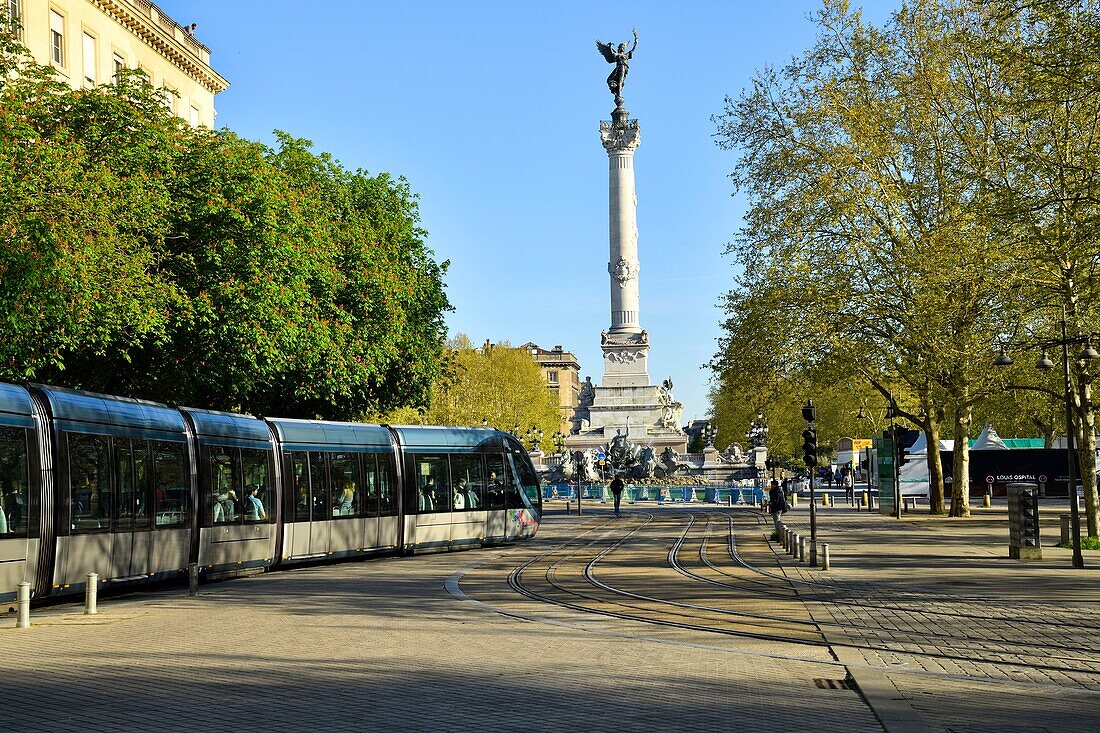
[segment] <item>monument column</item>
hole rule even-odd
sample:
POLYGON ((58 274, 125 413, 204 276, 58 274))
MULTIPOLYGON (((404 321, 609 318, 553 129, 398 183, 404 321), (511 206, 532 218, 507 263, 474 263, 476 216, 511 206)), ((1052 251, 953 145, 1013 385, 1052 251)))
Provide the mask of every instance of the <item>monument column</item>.
POLYGON ((604 387, 640 387, 649 385, 647 365, 649 346, 648 334, 639 325, 639 279, 638 236, 636 214, 637 203, 633 162, 635 152, 640 143, 640 132, 637 120, 631 120, 626 109, 619 103, 612 113, 612 122, 600 122, 600 135, 609 160, 609 255, 608 271, 610 280, 611 322, 609 330, 604 333, 601 344, 604 354, 604 387))
POLYGON ((608 269, 610 277, 611 311, 610 334, 640 333, 638 276, 639 266, 637 243, 638 236, 636 214, 637 203, 633 162, 634 154, 640 143, 640 131, 636 120, 628 120, 628 111, 618 106, 612 114, 612 123, 601 122, 600 134, 609 159, 609 232, 610 254, 608 269))

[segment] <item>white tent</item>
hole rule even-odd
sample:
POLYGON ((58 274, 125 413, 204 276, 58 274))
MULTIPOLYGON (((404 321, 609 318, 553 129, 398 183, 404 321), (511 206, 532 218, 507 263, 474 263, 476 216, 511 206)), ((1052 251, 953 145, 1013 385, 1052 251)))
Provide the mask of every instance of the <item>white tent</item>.
POLYGON ((969 449, 973 451, 986 450, 1008 450, 1008 448, 991 424, 987 423, 977 438, 969 449))

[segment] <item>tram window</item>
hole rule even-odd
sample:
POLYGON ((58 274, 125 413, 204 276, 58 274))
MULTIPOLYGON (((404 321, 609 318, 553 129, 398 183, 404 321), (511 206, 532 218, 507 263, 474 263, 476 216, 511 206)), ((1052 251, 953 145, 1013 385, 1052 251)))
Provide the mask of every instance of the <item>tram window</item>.
POLYGON ((449 512, 451 504, 451 484, 449 472, 448 459, 446 455, 417 455, 414 459, 416 487, 418 491, 417 505, 419 513, 432 513, 449 512))
POLYGON ((369 454, 362 455, 363 487, 362 510, 363 516, 371 517, 378 516, 378 508, 380 496, 379 479, 376 469, 376 456, 369 454))
POLYGON ((517 455, 513 457, 513 463, 518 473, 518 484, 521 490, 526 497, 528 506, 536 507, 540 504, 541 490, 540 483, 531 465, 524 455, 517 455))
POLYGON ((484 494, 484 475, 482 457, 478 455, 457 455, 450 458, 454 484, 453 498, 455 510, 481 510, 485 509, 483 498, 484 494))
POLYGON ((331 518, 329 490, 326 468, 325 454, 318 452, 309 452, 309 459, 311 491, 312 498, 311 505, 311 517, 313 521, 321 521, 331 518))
POLYGON ((485 492, 485 504, 487 509, 503 509, 505 505, 504 493, 507 476, 502 455, 490 455, 486 457, 487 468, 485 492))
POLYGON ((253 523, 265 523, 273 520, 273 493, 271 489, 270 453, 266 450, 250 449, 241 449, 241 462, 244 485, 244 495, 241 501, 245 521, 253 523))
POLYGON ((362 488, 362 482, 359 473, 359 455, 354 453, 334 453, 329 456, 330 473, 333 487, 332 517, 352 517, 361 516, 362 488))
POLYGON ((189 527, 190 497, 190 478, 188 474, 184 445, 176 443, 154 442, 152 446, 153 451, 154 477, 155 524, 159 528, 189 527))
POLYGON ((148 444, 144 441, 115 438, 115 459, 117 495, 115 522, 116 531, 125 532, 142 529, 148 529, 151 525, 150 475, 148 463, 149 459, 148 444))
POLYGON ((0 538, 8 538, 26 536, 28 524, 28 461, 26 431, 20 428, 0 427, 0 538))
POLYGON ((306 452, 291 452, 295 502, 295 521, 305 522, 310 520, 310 493, 309 470, 306 452))
POLYGON ((508 509, 520 509, 526 507, 520 495, 520 482, 515 473, 513 462, 508 460, 508 470, 506 471, 507 481, 505 488, 505 507, 508 509))
POLYGON ((379 455, 377 459, 377 474, 379 497, 379 516, 392 516, 397 514, 397 503, 392 475, 390 459, 388 455, 379 455))
POLYGON ((111 495, 109 475, 108 440, 102 436, 68 433, 71 527, 72 533, 85 533, 109 530, 110 525, 110 509, 111 495))
POLYGON ((204 449, 206 468, 209 479, 209 500, 210 512, 208 516, 214 525, 238 523, 242 522, 242 501, 239 495, 241 488, 241 468, 239 449, 219 446, 209 446, 204 449))

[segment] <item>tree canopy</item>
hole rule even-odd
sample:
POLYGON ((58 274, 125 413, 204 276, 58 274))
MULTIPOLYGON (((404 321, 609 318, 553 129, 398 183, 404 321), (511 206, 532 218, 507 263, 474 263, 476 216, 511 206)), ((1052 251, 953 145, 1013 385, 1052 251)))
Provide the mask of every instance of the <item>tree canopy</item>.
MULTIPOLYGON (((1050 419, 1058 389, 1045 374, 1017 367, 1000 371, 993 363, 999 345, 1033 349, 1057 335, 1061 309, 1065 306, 1071 338, 1083 339, 1095 319, 1097 260, 1096 131, 1100 116, 1100 56, 1096 52, 1100 17, 1094 3, 1065 0, 920 0, 902 5, 882 28, 869 25, 843 0, 827 0, 815 18, 821 32, 813 46, 781 68, 763 67, 739 98, 729 98, 717 121, 719 145, 739 154, 731 179, 750 202, 744 225, 729 250, 743 270, 726 300, 725 334, 714 360, 716 419, 744 422, 743 413, 766 407, 778 424, 797 423, 797 406, 811 394, 825 404, 818 417, 823 437, 857 433, 850 416, 890 401, 936 445, 942 430, 956 441, 952 514, 967 514, 968 439, 976 416, 1053 435, 1058 425, 1050 419)), ((1089 366, 1074 361, 1074 412, 1083 465, 1090 465, 1094 446, 1089 366)), ((933 512, 943 508, 943 485, 937 452, 930 451, 933 512)), ((1097 534, 1096 478, 1085 471, 1089 534, 1097 534)), ((793 428, 778 433, 784 449, 794 453, 797 432, 793 428)))
POLYGON ((556 398, 548 388, 540 368, 526 350, 509 346, 508 342, 473 347, 467 335, 459 334, 448 342, 449 368, 447 376, 437 381, 433 389, 429 408, 400 408, 381 417, 383 421, 401 424, 422 424, 479 426, 485 421, 489 426, 508 431, 518 425, 521 435, 533 426, 543 431, 544 441, 561 429, 561 416, 556 398))
POLYGON ((123 71, 111 84, 75 92, 55 78, 51 69, 35 65, 10 33, 0 34, 0 330, 0 379, 37 381, 204 407, 303 417, 348 418, 407 405, 425 405, 443 368, 444 314, 450 308, 442 282, 448 264, 435 261, 420 224, 416 196, 405 179, 344 168, 328 154, 313 153, 310 142, 279 132, 275 148, 241 138, 228 130, 194 129, 166 111, 143 73, 123 71))

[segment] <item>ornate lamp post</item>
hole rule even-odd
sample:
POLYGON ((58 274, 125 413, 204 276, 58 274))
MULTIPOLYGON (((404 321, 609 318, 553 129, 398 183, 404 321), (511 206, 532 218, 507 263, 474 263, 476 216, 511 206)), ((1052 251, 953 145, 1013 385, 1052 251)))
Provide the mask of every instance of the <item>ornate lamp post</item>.
MULTIPOLYGON (((750 450, 766 446, 766 441, 769 430, 769 426, 762 412, 758 412, 755 419, 750 422, 750 426, 745 435, 750 450)), ((756 464, 756 478, 758 487, 763 494, 766 477, 766 470, 770 467, 766 464, 756 464)))
POLYGON ((556 453, 561 454, 564 446, 566 436, 560 431, 558 431, 553 434, 552 439, 553 445, 554 443, 556 453))
MULTIPOLYGON (((1076 358, 1081 361, 1090 361, 1100 358, 1100 353, 1091 345, 1091 334, 1072 338, 1068 337, 1066 319, 1066 308, 1063 303, 1061 318, 1061 339, 1043 340, 1038 341, 1037 345, 1042 348, 1042 354, 1035 366, 1039 369, 1048 370, 1055 367, 1055 363, 1049 358, 1048 349, 1061 346, 1063 359, 1065 413, 1067 434, 1067 461, 1068 491, 1070 506, 1072 543, 1073 547, 1072 568, 1083 568, 1084 564, 1081 550, 1080 523, 1075 474, 1075 452, 1073 414, 1073 397, 1070 366, 1069 345, 1083 344, 1084 348, 1076 358)), ((994 362, 997 366, 1010 366, 1013 362, 1002 343, 1000 354, 994 362)))

